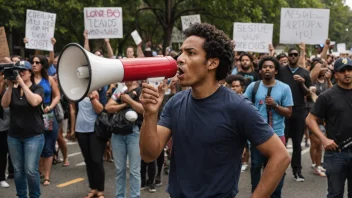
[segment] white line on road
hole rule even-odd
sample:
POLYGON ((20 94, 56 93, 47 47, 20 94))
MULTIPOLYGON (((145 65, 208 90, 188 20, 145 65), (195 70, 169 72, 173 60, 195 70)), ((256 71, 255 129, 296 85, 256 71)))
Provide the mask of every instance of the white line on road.
POLYGON ((78 155, 82 154, 80 153, 82 152, 78 152, 70 154, 69 153, 68 157, 72 157, 78 155))
POLYGON ((76 164, 75 166, 85 166, 86 165, 85 162, 81 162, 83 163, 76 164))

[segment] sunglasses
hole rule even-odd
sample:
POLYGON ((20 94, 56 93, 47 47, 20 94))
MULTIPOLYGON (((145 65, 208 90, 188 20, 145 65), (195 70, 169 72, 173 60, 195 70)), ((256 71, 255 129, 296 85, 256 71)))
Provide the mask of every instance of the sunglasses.
POLYGON ((41 64, 41 62, 37 61, 32 61, 32 64, 41 64))
POLYGON ((298 55, 298 53, 291 53, 287 55, 290 57, 297 57, 298 55))

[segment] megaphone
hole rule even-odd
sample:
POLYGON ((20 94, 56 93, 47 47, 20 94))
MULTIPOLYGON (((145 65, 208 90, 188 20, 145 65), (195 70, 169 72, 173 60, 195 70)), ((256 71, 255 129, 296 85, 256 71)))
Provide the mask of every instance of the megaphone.
POLYGON ((74 43, 72 43, 65 46, 59 57, 57 70, 59 84, 65 96, 70 100, 76 102, 80 101, 86 97, 91 92, 111 83, 140 80, 145 80, 149 78, 162 77, 170 78, 176 75, 177 69, 177 63, 171 56, 163 57, 135 58, 133 59, 109 59, 100 57, 93 54, 86 50, 81 45, 74 43))

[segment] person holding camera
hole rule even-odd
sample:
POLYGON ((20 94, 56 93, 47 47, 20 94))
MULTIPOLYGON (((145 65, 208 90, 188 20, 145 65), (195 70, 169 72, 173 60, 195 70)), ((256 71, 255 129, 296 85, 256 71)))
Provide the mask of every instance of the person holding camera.
MULTIPOLYGON (((141 180, 141 176, 140 172, 141 168, 141 159, 139 147, 140 123, 137 121, 126 125, 117 133, 112 134, 111 142, 116 171, 116 197, 126 197, 126 169, 127 155, 129 160, 130 177, 130 197, 135 198, 140 197, 141 180)), ((134 111, 134 113, 142 114, 144 110, 139 100, 139 96, 141 92, 141 87, 137 81, 129 81, 124 84, 127 86, 127 90, 122 92, 117 88, 108 102, 105 108, 108 113, 122 113, 124 116, 134 111)))
POLYGON ((39 198, 41 194, 40 189, 40 178, 38 168, 38 164, 44 144, 44 124, 41 107, 44 96, 44 92, 43 88, 35 83, 31 65, 29 62, 25 62, 25 64, 21 66, 16 66, 18 70, 13 72, 17 74, 15 80, 9 80, 7 77, 7 85, 8 87, 2 99, 1 104, 4 109, 10 107, 10 125, 8 133, 8 146, 14 168, 14 176, 17 194, 18 197, 28 197, 27 187, 29 191, 29 197, 34 198, 39 198), (19 85, 16 87, 12 86, 15 82, 19 85))

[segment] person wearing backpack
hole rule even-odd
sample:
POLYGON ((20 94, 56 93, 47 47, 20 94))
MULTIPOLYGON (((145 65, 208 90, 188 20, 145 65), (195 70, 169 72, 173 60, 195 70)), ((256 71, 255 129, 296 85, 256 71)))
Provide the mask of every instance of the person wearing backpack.
MULTIPOLYGON (((274 78, 280 68, 280 64, 276 58, 268 56, 263 58, 259 63, 259 69, 264 80, 253 82, 249 85, 244 95, 251 99, 253 103, 257 108, 264 119, 273 129, 285 145, 285 137, 284 133, 285 125, 285 117, 290 117, 292 112, 293 101, 290 87, 286 84, 274 78)), ((251 173, 252 193, 256 189, 261 177, 262 167, 266 165, 267 160, 255 147, 251 146, 250 148, 251 154, 251 173)), ((276 189, 271 196, 271 198, 281 198, 281 191, 283 186, 284 176, 276 189)))

